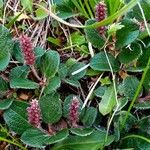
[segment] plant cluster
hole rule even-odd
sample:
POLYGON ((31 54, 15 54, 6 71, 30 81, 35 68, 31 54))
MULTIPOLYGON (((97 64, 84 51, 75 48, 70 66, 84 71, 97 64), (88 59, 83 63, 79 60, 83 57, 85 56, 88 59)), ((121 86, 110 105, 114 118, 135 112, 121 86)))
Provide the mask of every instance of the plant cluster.
MULTIPOLYGON (((11 148, 29 149, 34 147, 37 148, 48 148, 51 150, 87 150, 110 149, 126 149, 130 148, 146 150, 150 149, 150 117, 149 115, 150 103, 150 15, 149 17, 150 4, 149 0, 138 1, 138 0, 125 1, 119 0, 107 0, 103 1, 93 0, 86 1, 68 0, 55 0, 51 8, 47 8, 47 3, 41 2, 35 5, 32 0, 21 0, 22 11, 9 21, 0 25, 0 117, 1 121, 0 128, 0 142, 3 144, 9 143, 11 148), (53 35, 61 37, 66 35, 65 26, 69 31, 68 40, 64 41, 51 36, 46 39, 49 43, 43 47, 38 44, 34 44, 34 40, 28 32, 24 33, 24 27, 20 27, 20 32, 18 36, 14 35, 13 28, 17 25, 18 17, 21 21, 28 19, 25 15, 24 11, 28 14, 36 15, 31 18, 35 21, 43 21, 51 18, 52 27, 55 31, 53 35), (65 34, 59 33, 61 28, 65 34), (57 12, 56 16, 53 12, 57 12), (65 53, 67 57, 64 57, 65 53)), ((3 14, 3 5, 6 3, 0 0, 0 14, 3 14)))

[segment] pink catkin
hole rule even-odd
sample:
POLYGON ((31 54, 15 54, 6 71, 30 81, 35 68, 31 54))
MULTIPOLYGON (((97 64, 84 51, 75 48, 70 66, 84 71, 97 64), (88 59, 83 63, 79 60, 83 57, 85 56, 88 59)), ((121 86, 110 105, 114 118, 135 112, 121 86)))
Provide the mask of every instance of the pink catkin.
MULTIPOLYGON (((96 7, 95 17, 97 22, 99 22, 105 19, 107 15, 106 10, 106 5, 102 2, 101 2, 97 4, 96 7)), ((100 34, 100 35, 104 36, 105 35, 106 27, 104 26, 102 26, 98 28, 98 30, 100 34)))
POLYGON ((27 108, 28 118, 28 122, 34 126, 37 127, 39 127, 41 122, 40 123, 41 115, 39 105, 37 100, 35 99, 33 99, 30 103, 30 107, 27 108))
POLYGON ((78 97, 73 97, 73 99, 69 109, 69 121, 72 127, 77 127, 77 123, 79 120, 79 108, 80 104, 78 99, 76 98, 78 97))
POLYGON ((27 36, 26 35, 22 35, 20 38, 20 43, 23 55, 25 60, 25 64, 30 65, 34 65, 35 61, 35 56, 33 51, 33 47, 31 39, 27 36))

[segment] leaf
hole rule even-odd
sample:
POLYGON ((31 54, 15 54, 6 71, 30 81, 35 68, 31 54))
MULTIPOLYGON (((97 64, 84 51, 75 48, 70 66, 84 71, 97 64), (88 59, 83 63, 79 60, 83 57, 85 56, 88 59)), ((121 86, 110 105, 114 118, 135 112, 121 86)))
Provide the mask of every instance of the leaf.
POLYGON ((61 81, 59 77, 58 78, 57 76, 49 80, 49 82, 44 91, 45 94, 48 94, 52 92, 57 90, 60 86, 61 85, 61 81))
POLYGON ((141 118, 138 122, 138 126, 140 131, 142 131, 142 132, 150 135, 150 129, 149 131, 150 123, 150 116, 148 116, 141 118))
POLYGON ((127 47, 122 49, 122 50, 119 54, 118 56, 121 63, 122 63, 126 64, 131 62, 132 61, 133 61, 139 57, 142 53, 142 49, 140 45, 138 44, 133 43, 130 47, 131 48, 128 47, 127 49, 127 47))
POLYGON ((47 139, 45 143, 48 144, 53 144, 61 141, 67 138, 69 134, 68 129, 64 129, 60 131, 56 133, 57 134, 52 136, 48 139, 47 139))
POLYGON ((42 97, 41 98, 39 102, 41 110, 42 118, 45 123, 49 123, 51 124, 55 123, 59 121, 62 115, 62 109, 61 102, 59 94, 55 93, 52 93, 54 94, 44 96, 42 97))
POLYGON ((0 98, 2 98, 6 93, 8 89, 9 91, 8 84, 4 79, 0 77, 0 98))
POLYGON ((3 0, 0 0, 0 8, 2 8, 4 4, 3 0))
POLYGON ((75 87, 80 87, 80 82, 76 80, 64 79, 63 81, 68 84, 75 87))
MULTIPOLYGON (((118 106, 119 104, 118 111, 120 111, 125 105, 126 107, 127 102, 128 104, 128 99, 126 98, 118 98, 118 103, 119 101, 118 106)), ((115 109, 114 108, 114 110, 115 110, 115 109)))
POLYGON ((59 68, 60 61, 60 57, 58 53, 58 52, 50 50, 51 51, 48 51, 42 56, 41 61, 41 71, 45 76, 46 74, 47 79, 48 77, 49 79, 54 77, 57 72, 59 68))
POLYGON ((8 66, 10 59, 10 53, 6 51, 2 50, 0 52, 0 71, 6 70, 4 69, 8 66))
POLYGON ((81 120, 81 121, 85 127, 86 126, 91 127, 95 121, 97 116, 97 109, 93 107, 89 107, 85 108, 85 109, 81 114, 81 118, 80 116, 81 120))
POLYGON ((0 101, 0 110, 4 110, 9 108, 11 105, 13 101, 14 100, 8 99, 4 99, 0 101))
POLYGON ((14 40, 14 45, 13 49, 12 54, 15 58, 15 59, 21 63, 24 63, 24 59, 21 48, 20 44, 18 40, 16 40, 15 42, 14 40))
POLYGON ((70 131, 71 133, 76 135, 80 136, 84 137, 82 136, 87 136, 93 133, 94 129, 90 128, 71 128, 70 131))
POLYGON ((68 68, 65 64, 61 63, 63 64, 60 64, 58 72, 59 77, 62 79, 66 78, 66 77, 68 73, 68 68))
POLYGON ((107 88, 106 86, 99 86, 94 92, 95 96, 100 97, 102 97, 104 95, 105 91, 107 88))
POLYGON ((134 106, 133 107, 139 110, 145 110, 150 109, 150 101, 143 101, 145 102, 134 104, 134 106))
POLYGON ((18 66, 12 69, 11 70, 9 77, 12 79, 15 78, 26 78, 29 72, 30 68, 29 67, 25 65, 26 66, 18 66))
POLYGON ((33 1, 31 0, 21 0, 21 4, 23 7, 25 9, 31 12, 32 12, 33 1))
MULTIPOLYGON (((87 28, 83 31, 85 31, 86 37, 89 42, 92 43, 93 46, 97 48, 101 48, 104 44, 106 42, 104 40, 99 33, 97 29, 91 28, 87 28)), ((90 25, 96 22, 95 20, 90 20, 86 21, 85 25, 90 25)))
POLYGON ((2 53, 6 53, 5 56, 7 53, 7 56, 10 51, 11 53, 14 43, 12 39, 12 37, 8 29, 4 26, 0 24, 0 56, 2 53))
POLYGON ((123 81, 122 86, 121 84, 121 89, 120 90, 122 94, 123 95, 130 100, 132 100, 134 96, 136 91, 139 84, 139 80, 135 77, 133 76, 130 76, 126 77, 123 81))
POLYGON ((10 85, 11 88, 24 89, 37 89, 39 87, 38 83, 32 81, 27 79, 19 78, 13 78, 12 80, 11 78, 10 85))
POLYGON ((121 48, 125 46, 130 44, 131 43, 138 37, 139 33, 139 26, 135 23, 132 21, 128 19, 123 19, 125 20, 122 20, 121 24, 125 26, 121 29, 119 31, 118 29, 116 36, 117 40, 116 44, 117 48, 121 48))
POLYGON ((14 101, 10 107, 10 108, 5 111, 3 115, 3 117, 6 123, 10 129, 16 133, 21 134, 26 130, 30 128, 32 128, 32 126, 28 123, 27 118, 27 112, 26 110, 28 106, 27 104, 19 101, 14 101))
POLYGON ((85 76, 86 72, 86 69, 84 69, 84 70, 80 72, 75 75, 72 75, 73 72, 76 71, 85 66, 85 64, 83 63, 78 62, 74 64, 70 67, 67 69, 69 70, 68 75, 69 75, 71 80, 78 80, 85 76))
POLYGON ((124 149, 135 148, 133 149, 140 150, 149 150, 150 146, 150 142, 149 138, 148 138, 138 135, 135 135, 130 137, 130 134, 129 137, 120 141, 119 148, 124 149), (146 140, 144 139, 147 139, 147 142, 146 140), (133 136, 137 136, 135 137, 133 136), (138 139, 137 137, 138 136, 138 139), (149 143, 148 141, 149 140, 149 143))
POLYGON ((111 112, 113 109, 116 103, 115 97, 115 93, 113 87, 108 87, 108 90, 107 88, 103 96, 102 95, 102 99, 100 103, 99 104, 99 110, 102 115, 105 115, 111 112))
POLYGON ((37 20, 41 20, 46 18, 47 16, 48 18, 48 13, 42 10, 44 9, 41 8, 39 8, 35 11, 36 17, 33 19, 37 20))
POLYGON ((81 108, 83 104, 83 103, 79 97, 75 95, 70 95, 66 97, 63 104, 63 116, 66 118, 70 117, 69 116, 69 109, 71 104, 73 100, 73 98, 74 96, 78 98, 76 99, 78 99, 80 103, 78 111, 79 115, 81 112, 81 108))
MULTIPOLYGON (((101 53, 96 54, 92 59, 90 62, 90 66, 93 70, 102 71, 110 71, 110 69, 106 56, 104 52, 99 52, 101 53)), ((114 56, 108 53, 107 55, 108 55, 109 60, 112 67, 113 71, 115 71, 115 72, 119 70, 119 65, 118 61, 114 58, 114 56)))
MULTIPOLYGON (((101 131, 94 131, 92 134, 84 137, 76 136, 70 136, 61 142, 60 142, 56 144, 52 147, 52 150, 63 150, 61 149, 70 150, 68 149, 75 150, 94 150, 101 149, 105 146, 104 143, 105 138, 104 138, 106 135, 106 133, 101 131)), ((107 145, 107 143, 111 143, 114 139, 114 137, 110 136, 108 136, 108 139, 106 143, 107 145)))
POLYGON ((38 148, 44 148, 45 145, 46 147, 45 141, 51 136, 49 135, 44 133, 38 129, 29 129, 27 130, 22 134, 21 139, 22 142, 27 145, 30 146, 38 148))

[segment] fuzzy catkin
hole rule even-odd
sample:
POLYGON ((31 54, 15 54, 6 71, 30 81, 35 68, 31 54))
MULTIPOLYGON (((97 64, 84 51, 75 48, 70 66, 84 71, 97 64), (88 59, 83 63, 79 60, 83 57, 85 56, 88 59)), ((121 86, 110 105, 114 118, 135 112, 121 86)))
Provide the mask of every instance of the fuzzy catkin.
POLYGON ((25 62, 25 64, 30 65, 34 65, 35 61, 35 55, 33 51, 33 47, 31 39, 26 35, 21 35, 19 39, 20 40, 20 44, 24 58, 25 62))
POLYGON ((72 127, 76 127, 77 125, 78 120, 79 122, 79 109, 80 103, 78 99, 76 98, 78 97, 73 97, 73 99, 70 106, 69 111, 69 121, 72 127))
POLYGON ((37 100, 35 99, 34 99, 30 102, 30 106, 27 108, 28 118, 28 122, 34 126, 37 127, 39 127, 41 122, 40 123, 41 115, 39 105, 37 100))
MULTIPOLYGON (((97 22, 99 22, 105 19, 107 15, 106 10, 106 5, 102 2, 101 2, 97 4, 96 7, 95 17, 97 22)), ((106 27, 104 26, 100 26, 102 27, 98 27, 98 32, 99 30, 100 35, 103 35, 101 36, 105 35, 106 27)))

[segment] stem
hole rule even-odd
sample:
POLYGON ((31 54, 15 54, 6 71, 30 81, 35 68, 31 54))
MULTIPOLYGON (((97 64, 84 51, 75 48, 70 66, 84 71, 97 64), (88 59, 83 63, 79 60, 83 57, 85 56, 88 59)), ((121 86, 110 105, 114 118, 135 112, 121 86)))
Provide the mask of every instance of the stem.
POLYGON ((126 114, 124 121, 123 121, 121 129, 123 129, 126 122, 128 118, 128 116, 136 100, 137 99, 140 92, 142 88, 143 83, 145 79, 147 73, 150 67, 150 58, 149 58, 146 68, 144 70, 144 74, 143 72, 142 78, 137 89, 133 99, 131 102, 131 103, 126 114))
POLYGON ((33 65, 31 66, 30 67, 32 71, 32 72, 37 79, 38 81, 42 81, 42 80, 39 76, 34 66, 33 65))
POLYGON ((87 103, 93 92, 99 81, 102 77, 103 75, 103 73, 102 73, 97 80, 90 91, 85 100, 83 104, 82 109, 86 106, 87 103))

